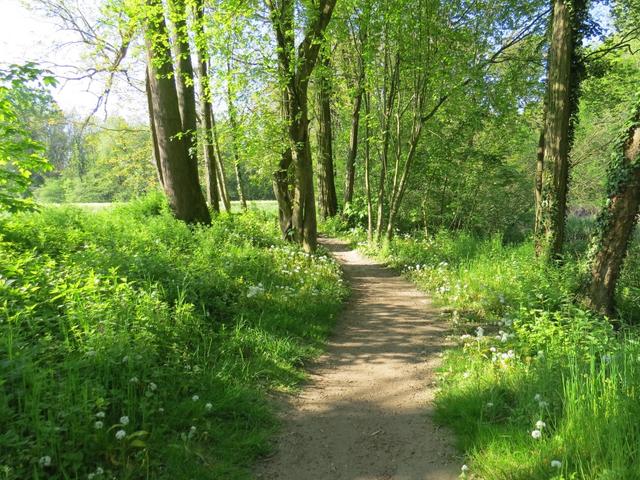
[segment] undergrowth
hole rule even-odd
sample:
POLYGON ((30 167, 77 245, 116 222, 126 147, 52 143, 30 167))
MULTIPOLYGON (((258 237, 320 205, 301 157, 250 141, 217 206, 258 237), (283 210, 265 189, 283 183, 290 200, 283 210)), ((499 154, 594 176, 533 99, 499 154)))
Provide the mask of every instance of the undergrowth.
POLYGON ((211 227, 191 228, 171 217, 157 196, 111 210, 92 213, 72 208, 46 208, 40 212, 0 217, 0 479, 150 479, 249 479, 248 467, 256 456, 265 453, 276 424, 266 399, 266 392, 275 389, 292 390, 303 377, 301 366, 319 351, 345 293, 336 264, 326 254, 311 256, 279 240, 275 220, 259 212, 218 216, 211 227))
MULTIPOLYGON (((345 234, 366 253, 382 259, 402 271, 446 308, 444 315, 451 320, 453 337, 458 346, 446 352, 439 376, 439 391, 436 402, 436 419, 453 429, 467 464, 461 472, 461 478, 495 480, 587 479, 592 480, 630 480, 640 478, 640 340, 637 327, 628 325, 638 322, 640 289, 638 241, 632 246, 618 292, 620 315, 626 327, 616 333, 607 320, 582 309, 578 295, 589 228, 581 224, 569 231, 568 255, 562 268, 550 267, 535 261, 532 242, 506 246, 499 238, 479 239, 465 233, 441 232, 433 236, 418 234, 399 236, 383 248, 369 246, 363 231, 355 227, 345 234)), ((338 231, 340 224, 328 226, 338 231)))

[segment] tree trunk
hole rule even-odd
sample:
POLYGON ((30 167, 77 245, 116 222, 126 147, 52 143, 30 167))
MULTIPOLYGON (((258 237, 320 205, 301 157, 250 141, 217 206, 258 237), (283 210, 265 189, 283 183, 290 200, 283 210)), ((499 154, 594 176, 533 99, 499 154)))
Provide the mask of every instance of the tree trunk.
POLYGON ((153 114, 153 104, 150 84, 149 69, 145 68, 145 85, 148 108, 148 113, 150 125, 152 146, 152 157, 154 165, 155 166, 160 186, 164 189, 164 182, 160 160, 160 155, 156 130, 155 122, 153 114))
POLYGON ((370 113, 370 97, 368 92, 364 93, 365 113, 365 163, 364 167, 365 171, 365 190, 367 205, 367 235, 368 243, 372 245, 373 239, 373 209, 370 179, 370 127, 369 123, 370 119, 369 117, 370 113))
POLYGON ((208 74, 207 54, 205 44, 204 17, 204 5, 203 0, 196 0, 194 7, 195 13, 196 41, 196 50, 199 82, 200 114, 203 130, 203 149, 205 165, 206 183, 206 192, 207 202, 213 209, 216 213, 220 211, 218 187, 217 182, 217 173, 215 165, 216 160, 213 143, 211 119, 212 111, 210 86, 208 74))
POLYGON ((210 111, 211 125, 215 158, 215 166, 217 171, 218 191, 226 212, 231 212, 231 205, 226 183, 226 175, 224 163, 224 158, 220 147, 215 116, 212 110, 210 111))
POLYGON ((581 24, 586 7, 584 0, 555 0, 554 5, 551 41, 549 53, 548 92, 548 104, 545 122, 544 142, 543 205, 542 213, 543 237, 540 241, 547 260, 561 260, 565 234, 565 227, 569 173, 569 159, 574 121, 573 117, 577 109, 579 84, 581 73, 580 62, 576 50, 580 45, 580 36, 581 24))
POLYGON ((295 168, 295 179, 292 223, 295 241, 301 244, 305 250, 311 252, 315 251, 317 244, 317 226, 315 198, 313 180, 313 170, 309 137, 309 124, 307 107, 306 88, 305 84, 304 92, 300 92, 295 96, 296 100, 291 102, 292 110, 292 119, 289 131, 292 144, 293 161, 295 168))
POLYGON ((335 186, 334 168, 332 146, 331 101, 331 88, 330 83, 327 79, 331 65, 328 57, 324 57, 322 61, 324 66, 323 70, 318 77, 318 101, 320 113, 318 119, 318 185, 319 207, 321 218, 324 219, 335 216, 338 210, 337 196, 335 186))
POLYGON ((173 44, 176 55, 176 65, 175 80, 182 126, 182 130, 188 149, 189 158, 195 165, 197 170, 197 124, 193 66, 192 66, 186 18, 185 0, 171 0, 170 5, 175 31, 175 40, 173 44))
MULTIPOLYGON (((537 150, 535 177, 535 215, 534 232, 537 239, 542 229, 543 196, 544 154, 545 150, 544 143, 544 128, 541 128, 537 150)), ((536 255, 540 255, 540 249, 537 241, 536 244, 536 255)))
POLYGON ((353 200, 355 177, 356 168, 355 170, 357 154, 360 117, 360 113, 364 89, 365 71, 363 58, 361 61, 361 65, 358 80, 358 84, 353 106, 351 117, 351 125, 349 143, 349 150, 347 156, 345 171, 344 207, 345 211, 353 200))
POLYGON ((232 71, 229 59, 227 59, 227 92, 228 110, 231 133, 231 142, 235 174, 237 185, 237 191, 242 210, 247 210, 247 205, 244 187, 244 181, 240 165, 240 161, 238 143, 238 137, 239 133, 238 129, 237 114, 234 101, 234 96, 231 84, 232 80, 231 79, 232 71))
POLYGON ((591 262, 591 276, 587 291, 587 303, 593 310, 611 317, 615 316, 615 289, 631 237, 638 218, 640 202, 640 102, 632 118, 632 124, 618 142, 617 149, 619 155, 610 166, 608 185, 608 201, 597 222, 597 229, 594 239, 594 250, 591 262))
MULTIPOLYGON (((317 240, 317 231, 311 153, 309 140, 308 101, 307 96, 309 79, 315 66, 324 33, 333 13, 336 0, 320 0, 317 5, 317 15, 313 16, 306 30, 307 34, 296 49, 294 31, 294 0, 267 0, 276 37, 279 73, 283 88, 286 92, 283 96, 283 111, 288 130, 288 136, 295 173, 292 224, 294 241, 301 243, 305 251, 315 251, 317 240)), ((288 192, 288 187, 282 190, 277 183, 276 187, 281 213, 286 209, 284 191, 288 192)), ((280 175, 288 180, 288 172, 287 158, 284 154, 276 178, 280 175)))
POLYGON ((179 135, 183 130, 175 84, 173 80, 173 71, 171 53, 164 39, 169 39, 161 0, 147 0, 148 9, 146 49, 148 58, 149 82, 152 109, 164 187, 172 211, 178 219, 191 223, 210 223, 210 216, 199 183, 197 166, 189 156, 187 142, 179 135))

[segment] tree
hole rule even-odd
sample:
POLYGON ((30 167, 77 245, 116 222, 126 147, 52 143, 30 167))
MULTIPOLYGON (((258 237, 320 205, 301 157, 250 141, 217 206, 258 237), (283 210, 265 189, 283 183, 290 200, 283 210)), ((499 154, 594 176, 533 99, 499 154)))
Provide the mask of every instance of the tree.
POLYGON ((53 78, 45 74, 33 64, 27 64, 23 66, 13 66, 6 70, 0 70, 0 211, 5 210, 15 211, 35 207, 29 198, 33 173, 43 172, 51 168, 44 156, 45 148, 43 144, 34 140, 19 113, 24 106, 38 101, 44 97, 50 98, 45 86, 56 84, 53 78))
POLYGON ((330 80, 331 70, 331 64, 328 51, 323 53, 321 62, 322 68, 318 70, 317 93, 319 115, 318 116, 318 201, 321 218, 325 219, 335 216, 338 211, 338 205, 335 182, 333 151, 332 117, 331 110, 331 84, 330 80))
POLYGON ((321 43, 321 38, 331 18, 337 0, 320 0, 317 6, 308 12, 309 20, 305 28, 304 38, 297 48, 295 44, 294 17, 295 0, 266 0, 270 13, 270 20, 275 33, 277 48, 278 66, 283 98, 283 113, 287 127, 289 145, 283 153, 276 177, 276 194, 280 211, 281 228, 286 235, 290 227, 294 240, 302 244, 306 251, 315 251, 317 230, 311 151, 309 139, 308 88, 311 74, 315 66, 321 43), (288 170, 293 163, 295 178, 293 200, 290 194, 289 187, 288 170))
POLYGON ((553 5, 552 24, 548 66, 548 87, 542 150, 544 155, 543 164, 541 228, 539 229, 536 250, 543 253, 548 260, 560 260, 564 242, 569 178, 569 158, 578 105, 579 88, 584 66, 581 56, 581 43, 586 22, 587 10, 587 0, 554 0, 553 5))
POLYGON ((213 136, 213 113, 211 99, 211 90, 208 72, 208 53, 204 22, 204 0, 196 0, 194 6, 196 35, 195 36, 195 49, 198 68, 200 117, 202 128, 202 139, 205 167, 207 202, 216 212, 220 212, 220 194, 218 184, 218 174, 216 164, 217 160, 213 136))
POLYGON ((640 212, 640 101, 638 101, 633 114, 617 140, 612 160, 609 167, 607 202, 598 219, 591 252, 590 277, 587 289, 587 303, 593 310, 611 317, 615 316, 615 291, 617 282, 630 240, 640 212))
POLYGON ((191 223, 210 223, 210 216, 199 184, 197 164, 190 153, 191 137, 184 135, 184 129, 174 77, 174 72, 162 2, 158 0, 148 0, 146 4, 145 18, 146 34, 146 47, 149 75, 150 96, 162 176, 164 182, 163 186, 173 213, 178 219, 191 223))

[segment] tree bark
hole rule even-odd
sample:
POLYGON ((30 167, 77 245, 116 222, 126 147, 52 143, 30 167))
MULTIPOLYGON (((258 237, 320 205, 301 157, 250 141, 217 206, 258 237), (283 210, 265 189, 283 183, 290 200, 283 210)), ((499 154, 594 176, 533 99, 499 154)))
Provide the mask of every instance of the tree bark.
POLYGON ((231 142, 235 174, 237 185, 237 191, 242 210, 247 210, 247 205, 244 184, 244 180, 240 165, 240 160, 238 144, 238 136, 239 134, 237 118, 237 112, 235 107, 233 90, 232 92, 231 79, 232 71, 229 59, 227 59, 227 92, 228 110, 231 133, 231 142))
POLYGON ((576 50, 581 39, 579 34, 585 8, 584 0, 554 0, 553 21, 549 57, 548 88, 548 104, 545 122, 544 141, 544 160, 542 213, 543 237, 539 241, 547 259, 551 261, 561 260, 565 234, 565 227, 569 173, 569 161, 574 119, 574 114, 577 110, 578 93, 580 77, 579 61, 576 50))
POLYGON ((587 303, 595 311, 610 317, 615 316, 615 289, 632 234, 637 222, 640 204, 640 102, 633 115, 631 125, 618 143, 617 149, 619 156, 610 166, 609 175, 608 202, 598 219, 596 235, 594 237, 591 265, 591 275, 587 290, 587 303))
POLYGON ((205 43, 204 18, 204 5, 203 0, 196 0, 194 5, 195 15, 196 39, 196 46, 195 50, 197 59, 199 83, 200 112, 203 134, 203 149, 205 165, 206 185, 206 192, 207 202, 215 212, 220 212, 219 195, 217 181, 216 161, 212 135, 212 123, 211 125, 212 111, 210 84, 208 74, 207 54, 205 43))
MULTIPOLYGON (((294 21, 294 0, 267 0, 276 37, 279 73, 287 98, 284 107, 285 121, 288 125, 288 136, 295 173, 292 220, 293 239, 302 245, 306 251, 315 251, 317 242, 317 229, 311 153, 309 140, 308 99, 308 85, 310 76, 315 66, 321 43, 321 38, 332 16, 336 0, 320 0, 318 7, 318 15, 312 18, 300 45, 296 49, 293 25, 294 21)), ((283 154, 278 175, 288 180, 288 172, 287 157, 283 154)), ((280 211, 284 212, 287 207, 278 195, 280 211)))
POLYGON ((226 183, 226 175, 224 163, 224 158, 220 147, 217 126, 213 110, 210 111, 211 125, 215 158, 215 165, 217 173, 218 189, 219 195, 226 212, 231 212, 231 205, 226 183))
POLYGON ((351 125, 349 143, 349 150, 347 156, 345 171, 344 207, 345 211, 353 200, 356 166, 360 117, 360 113, 364 89, 365 71, 363 59, 360 59, 361 65, 358 80, 358 84, 354 100, 351 116, 351 125))
POLYGON ((186 140, 190 160, 197 166, 198 162, 197 155, 197 124, 194 82, 194 73, 191 58, 186 17, 186 9, 184 0, 171 0, 170 4, 175 32, 175 40, 173 44, 175 50, 176 64, 175 80, 182 126, 182 133, 186 140))
POLYGON ((335 216, 338 210, 337 193, 336 195, 332 142, 333 143, 331 116, 331 85, 327 78, 331 67, 329 58, 325 56, 322 60, 323 66, 323 70, 318 77, 318 88, 317 92, 319 109, 318 126, 318 185, 319 207, 321 218, 324 219, 335 216))
POLYGON ((146 46, 149 74, 149 84, 151 95, 151 102, 161 168, 164 181, 164 188, 174 215, 179 219, 191 223, 210 223, 210 216, 199 183, 197 166, 189 156, 189 146, 180 134, 183 130, 175 82, 170 49, 166 40, 168 36, 161 0, 147 0, 147 25, 146 46))
POLYGON ((370 97, 368 92, 364 92, 365 120, 365 157, 364 159, 365 191, 367 206, 367 235, 368 243, 372 245, 373 239, 373 209, 370 178, 370 123, 369 125, 370 117, 370 97))
POLYGON ((145 87, 146 93, 151 134, 152 148, 152 157, 160 185, 164 189, 164 182, 160 160, 160 155, 156 130, 155 121, 153 113, 153 104, 150 83, 149 69, 145 68, 145 87))

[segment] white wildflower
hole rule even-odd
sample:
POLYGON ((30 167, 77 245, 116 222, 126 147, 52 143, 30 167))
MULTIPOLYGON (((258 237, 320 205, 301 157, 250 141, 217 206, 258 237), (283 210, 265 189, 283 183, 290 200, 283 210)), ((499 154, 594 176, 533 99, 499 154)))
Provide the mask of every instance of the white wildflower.
POLYGON ((121 429, 116 432, 115 437, 117 440, 121 440, 125 438, 126 436, 126 431, 122 429, 121 429))
POLYGON ((149 385, 149 389, 152 391, 158 390, 156 389, 158 388, 156 384, 152 382, 150 382, 149 385))
POLYGON ((538 402, 539 408, 543 409, 548 407, 549 405, 550 404, 546 401, 542 400, 538 402))
POLYGON ((205 408, 207 410, 211 410, 213 406, 212 403, 206 403, 205 408))
POLYGON ((192 401, 196 402, 197 401, 199 400, 199 396, 197 395, 193 395, 192 397, 192 401))
POLYGON ((96 421, 94 424, 94 428, 97 429, 102 429, 104 425, 105 424, 101 421, 96 421))
POLYGON ((100 475, 104 474, 104 472, 103 468, 99 467, 97 467, 96 470, 96 475, 100 475))
POLYGON ((463 466, 462 464, 461 470, 464 474, 465 473, 469 471, 469 467, 465 464, 463 466))
POLYGON ((535 425, 536 427, 536 429, 541 430, 545 428, 546 427, 546 423, 544 421, 540 420, 538 420, 535 425))
POLYGON ((491 402, 487 402, 486 405, 487 408, 491 408, 495 405, 491 402))
POLYGON ((558 468, 558 469, 562 467, 562 462, 558 460, 552 460, 551 463, 551 467, 554 468, 558 468))
POLYGON ((128 425, 130 421, 129 417, 127 416, 124 416, 120 417, 120 423, 123 425, 128 425))
POLYGON ((48 456, 44 456, 39 459, 39 464, 44 467, 48 467, 50 466, 52 461, 51 457, 47 455, 48 456))
POLYGON ((541 394, 537 393, 534 397, 534 401, 539 402, 543 399, 542 398, 541 394))
POLYGON ((106 415, 104 411, 103 411, 96 413, 95 417, 96 416, 98 418, 105 418, 106 415))
POLYGON ((540 439, 542 435, 542 433, 540 430, 536 429, 531 432, 531 436, 535 439, 540 439))
POLYGON ((129 382, 135 384, 139 382, 139 379, 135 376, 131 378, 130 378, 129 382))
POLYGON ((476 330, 476 334, 477 338, 482 338, 484 335, 484 329, 482 327, 478 327, 476 330))

